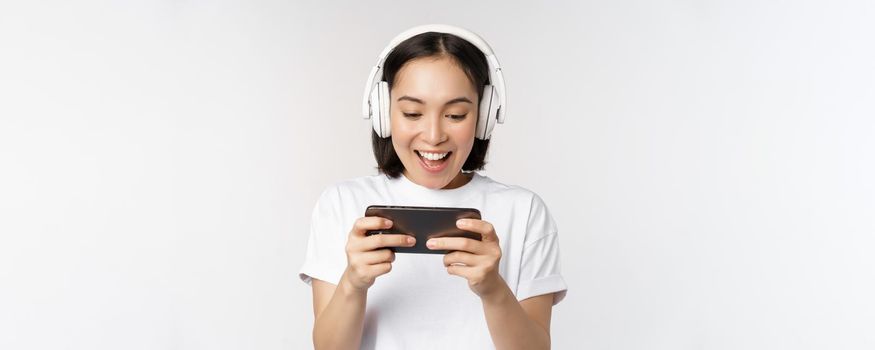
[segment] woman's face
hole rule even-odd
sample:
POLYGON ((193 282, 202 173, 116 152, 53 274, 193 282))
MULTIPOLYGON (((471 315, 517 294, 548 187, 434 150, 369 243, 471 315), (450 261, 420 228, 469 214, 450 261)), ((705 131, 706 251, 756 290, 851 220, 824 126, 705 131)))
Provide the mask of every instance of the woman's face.
POLYGON ((403 174, 413 182, 431 189, 454 188, 462 185, 468 180, 461 174, 461 169, 473 146, 478 108, 478 95, 472 83, 458 65, 449 58, 424 57, 408 61, 396 74, 394 83, 390 92, 390 123, 393 146, 404 167, 403 174))

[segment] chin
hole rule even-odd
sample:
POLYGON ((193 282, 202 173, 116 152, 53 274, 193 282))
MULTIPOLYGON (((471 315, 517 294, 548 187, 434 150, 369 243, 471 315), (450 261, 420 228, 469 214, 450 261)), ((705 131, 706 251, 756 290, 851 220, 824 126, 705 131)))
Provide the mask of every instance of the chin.
POLYGON ((421 184, 423 186, 428 188, 437 190, 447 186, 453 179, 446 179, 442 177, 441 178, 437 178, 433 176, 425 174, 419 174, 417 175, 413 175, 419 177, 416 182, 421 184))
MULTIPOLYGON (((424 187, 435 190, 444 188, 451 183, 460 170, 458 170, 454 173, 450 172, 441 174, 430 174, 422 169, 416 169, 412 171, 407 171, 407 174, 410 180, 424 187), (448 176, 447 173, 452 173, 452 176, 448 176)), ((413 166, 419 166, 418 163, 413 166)))

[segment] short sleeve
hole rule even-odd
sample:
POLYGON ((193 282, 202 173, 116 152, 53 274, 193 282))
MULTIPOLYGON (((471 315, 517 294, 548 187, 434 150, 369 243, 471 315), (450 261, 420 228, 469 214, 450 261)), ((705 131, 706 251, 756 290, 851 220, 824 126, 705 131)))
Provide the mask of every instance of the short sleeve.
POLYGON ((337 285, 346 267, 345 245, 346 241, 346 230, 342 227, 343 219, 340 209, 340 196, 336 187, 330 187, 321 194, 313 210, 310 223, 310 230, 304 264, 299 271, 299 278, 309 285, 314 278, 337 285))
POLYGON ((532 297, 551 293, 555 293, 553 302, 554 306, 563 300, 567 292, 567 286, 561 274, 558 234, 556 224, 541 198, 534 193, 531 203, 527 226, 526 238, 521 259, 519 283, 517 287, 517 299, 522 300, 532 297))

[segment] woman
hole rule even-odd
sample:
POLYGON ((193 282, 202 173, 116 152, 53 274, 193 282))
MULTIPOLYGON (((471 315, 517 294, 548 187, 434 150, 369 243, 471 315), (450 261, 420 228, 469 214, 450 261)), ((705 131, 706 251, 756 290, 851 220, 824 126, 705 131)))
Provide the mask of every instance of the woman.
POLYGON ((374 120, 373 147, 380 174, 340 182, 323 191, 314 209, 307 255, 299 277, 312 285, 314 314, 313 342, 317 349, 549 349, 551 308, 565 296, 566 286, 560 272, 556 225, 540 197, 522 187, 505 185, 473 171, 483 168, 492 126, 503 118, 498 115, 503 99, 503 79, 496 59, 484 41, 471 32, 442 24, 417 27, 400 34, 384 51, 372 75, 382 73, 381 81, 366 90, 374 120), (458 237, 434 238, 427 242, 428 248, 454 251, 448 254, 396 254, 388 248, 413 246, 416 240, 406 235, 365 235, 366 231, 391 228, 391 221, 378 217, 362 217, 366 207, 373 204, 477 208, 484 219, 459 219, 457 227, 483 235, 481 241, 458 237))

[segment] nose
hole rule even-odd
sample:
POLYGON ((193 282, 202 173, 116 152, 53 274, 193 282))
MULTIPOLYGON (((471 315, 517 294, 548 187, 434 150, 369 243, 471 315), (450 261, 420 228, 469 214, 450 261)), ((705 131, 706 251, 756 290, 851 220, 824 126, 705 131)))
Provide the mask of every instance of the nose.
POLYGON ((445 141, 447 137, 442 120, 441 115, 433 115, 424 125, 425 129, 422 133, 424 139, 428 144, 435 145, 439 144, 445 141))

